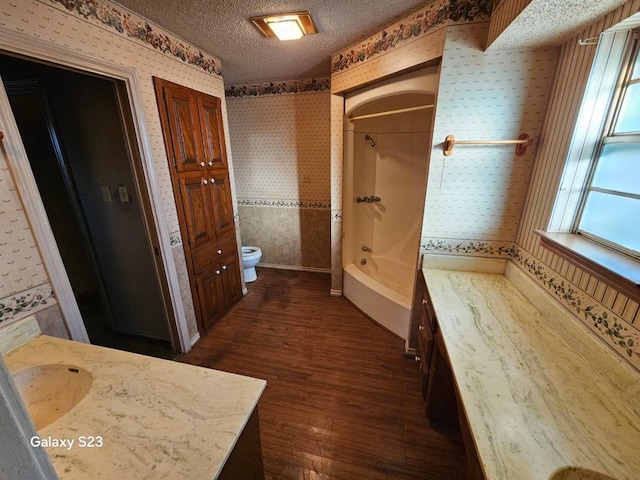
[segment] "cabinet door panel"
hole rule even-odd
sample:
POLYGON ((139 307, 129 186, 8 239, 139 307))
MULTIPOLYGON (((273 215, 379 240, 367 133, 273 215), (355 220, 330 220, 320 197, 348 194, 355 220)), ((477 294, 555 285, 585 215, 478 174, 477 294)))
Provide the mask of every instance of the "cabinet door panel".
POLYGON ((204 157, 207 167, 212 168, 226 168, 226 150, 224 139, 224 133, 221 112, 221 103, 219 98, 213 97, 207 97, 205 98, 198 98, 198 111, 199 111, 203 142, 204 153, 204 157))
POLYGON ((179 173, 193 171, 199 171, 204 169, 204 160, 202 140, 197 122, 198 116, 197 103, 193 95, 182 89, 166 87, 163 92, 168 114, 175 166, 179 173))
POLYGON ((213 217, 215 233, 218 238, 230 232, 234 233, 234 224, 233 211, 231 197, 231 192, 228 175, 224 173, 209 174, 212 200, 213 217))
POLYGON ((199 174, 193 175, 185 175, 179 178, 180 191, 186 225, 188 233, 188 242, 192 249, 196 249, 201 246, 213 240, 214 234, 214 230, 212 222, 212 210, 210 198, 209 182, 199 174), (204 183, 205 179, 208 183, 204 183))
POLYGON ((237 256, 226 260, 221 266, 223 278, 223 287, 226 306, 229 306, 241 298, 242 294, 242 290, 238 260, 237 256))
POLYGON ((221 271, 219 266, 215 266, 201 274, 196 276, 196 282, 201 316, 202 328, 205 331, 213 325, 219 316, 223 313, 224 309, 221 271))

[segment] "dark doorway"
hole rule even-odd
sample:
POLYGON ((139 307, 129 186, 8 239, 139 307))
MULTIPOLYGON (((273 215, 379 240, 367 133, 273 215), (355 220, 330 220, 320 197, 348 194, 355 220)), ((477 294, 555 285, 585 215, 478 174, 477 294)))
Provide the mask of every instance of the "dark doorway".
POLYGON ((158 251, 149 238, 154 227, 145 210, 145 198, 141 192, 140 168, 136 172, 134 136, 128 128, 131 116, 123 82, 116 80, 69 70, 0 54, 0 71, 41 197, 90 340, 95 344, 166 358, 173 358, 166 288, 158 267, 158 251))

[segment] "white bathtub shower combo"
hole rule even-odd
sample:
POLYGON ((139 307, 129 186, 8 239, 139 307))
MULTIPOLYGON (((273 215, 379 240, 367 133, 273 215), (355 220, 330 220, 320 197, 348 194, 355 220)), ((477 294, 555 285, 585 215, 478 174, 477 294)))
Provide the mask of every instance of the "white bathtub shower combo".
POLYGON ((345 107, 343 203, 343 263, 344 271, 343 292, 348 299, 374 320, 404 340, 408 347, 411 306, 419 250, 432 131, 435 98, 438 82, 438 66, 409 73, 354 92, 346 96, 345 107))

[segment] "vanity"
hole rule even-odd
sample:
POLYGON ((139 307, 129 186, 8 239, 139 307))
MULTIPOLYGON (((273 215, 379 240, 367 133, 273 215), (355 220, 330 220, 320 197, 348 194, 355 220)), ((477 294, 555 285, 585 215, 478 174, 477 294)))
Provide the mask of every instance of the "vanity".
POLYGON ((30 382, 34 385, 32 398, 22 395, 38 431, 38 438, 30 440, 45 448, 60 479, 168 478, 211 479, 264 478, 259 431, 257 403, 266 385, 265 381, 233 374, 41 335, 4 355, 4 360, 19 389, 29 389, 30 382), (63 409, 62 415, 51 414, 55 409, 63 409))
POLYGON ((638 375, 587 333, 517 267, 508 265, 506 274, 426 268, 422 270, 423 283, 416 293, 421 309, 417 354, 423 363, 425 407, 431 424, 446 427, 459 422, 468 458, 468 479, 507 480, 632 480, 640 478, 640 416, 640 402, 632 394, 623 399, 620 390, 633 390, 638 383, 638 375), (617 382, 620 388, 612 388, 611 382, 617 382), (521 291, 528 291, 528 300, 521 291))

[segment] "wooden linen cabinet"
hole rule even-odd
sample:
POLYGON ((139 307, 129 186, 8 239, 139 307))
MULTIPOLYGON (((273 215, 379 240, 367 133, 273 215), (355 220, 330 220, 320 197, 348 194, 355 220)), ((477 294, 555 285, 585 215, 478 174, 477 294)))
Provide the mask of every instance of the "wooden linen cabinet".
POLYGON ((239 261, 237 247, 220 99, 159 78, 154 77, 155 89, 178 214, 190 283, 199 330, 201 335, 242 296, 239 261))

